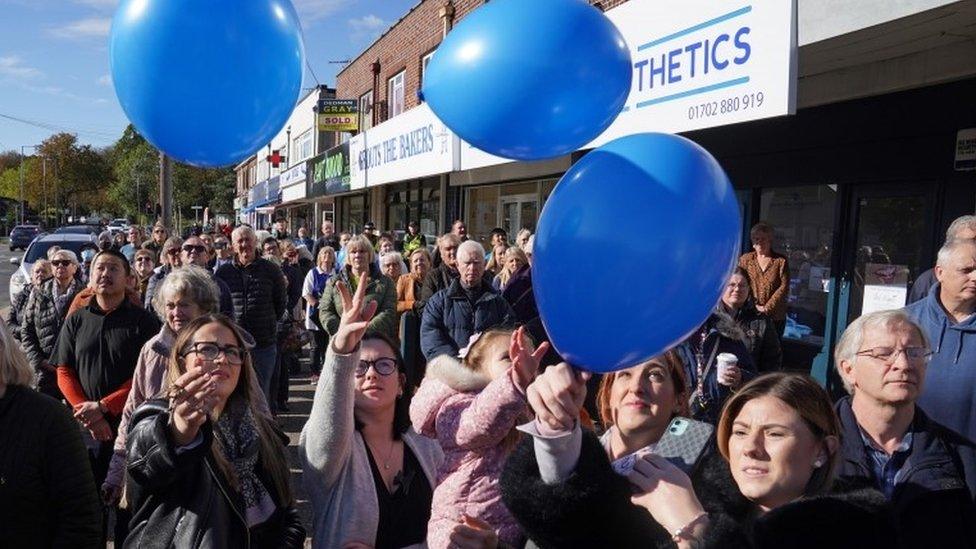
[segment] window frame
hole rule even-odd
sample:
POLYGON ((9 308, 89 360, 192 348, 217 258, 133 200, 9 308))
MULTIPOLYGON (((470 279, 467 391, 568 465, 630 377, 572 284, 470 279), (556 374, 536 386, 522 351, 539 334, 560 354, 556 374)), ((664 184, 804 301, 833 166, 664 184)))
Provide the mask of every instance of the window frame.
POLYGON ((405 69, 398 72, 388 79, 387 94, 387 120, 401 114, 406 110, 405 105, 405 69), (396 96, 398 90, 400 96, 396 96))

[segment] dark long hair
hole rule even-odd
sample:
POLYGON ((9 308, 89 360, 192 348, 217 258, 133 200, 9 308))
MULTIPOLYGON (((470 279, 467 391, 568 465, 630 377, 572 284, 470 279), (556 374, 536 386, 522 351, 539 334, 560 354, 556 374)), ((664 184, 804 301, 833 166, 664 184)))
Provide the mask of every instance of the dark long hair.
MULTIPOLYGON (((404 376, 401 380, 403 390, 401 395, 397 397, 394 407, 393 430, 393 440, 400 440, 403 434, 412 426, 409 414, 410 403, 412 396, 405 380, 406 372, 405 362, 399 348, 397 342, 382 332, 369 331, 362 337, 362 342, 373 341, 379 341, 390 347, 397 365, 397 376, 404 376)), ((355 428, 360 431, 364 426, 356 417, 355 428)))

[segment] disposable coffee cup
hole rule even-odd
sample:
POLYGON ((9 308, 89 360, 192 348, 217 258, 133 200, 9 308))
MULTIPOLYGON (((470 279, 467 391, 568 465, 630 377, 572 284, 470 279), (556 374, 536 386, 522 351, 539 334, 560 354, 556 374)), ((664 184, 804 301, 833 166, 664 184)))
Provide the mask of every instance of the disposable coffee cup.
POLYGON ((727 376, 730 370, 738 365, 738 360, 737 356, 731 353, 721 353, 716 358, 718 370, 718 376, 720 380, 727 376))

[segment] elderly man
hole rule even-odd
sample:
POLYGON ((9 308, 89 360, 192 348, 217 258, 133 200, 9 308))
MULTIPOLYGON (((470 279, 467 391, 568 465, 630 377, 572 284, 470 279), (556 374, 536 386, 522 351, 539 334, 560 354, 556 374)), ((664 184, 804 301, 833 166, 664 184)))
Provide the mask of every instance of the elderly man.
MULTIPOLYGON (((946 231, 946 242, 958 239, 967 240, 976 240, 976 215, 964 215, 954 220, 946 231)), ((937 282, 935 274, 935 267, 922 273, 915 279, 906 302, 910 304, 914 303, 924 299, 928 294, 931 289, 937 282)))
POLYGON ((939 250, 935 272, 938 282, 931 290, 926 298, 905 308, 905 312, 919 325, 932 343, 934 352, 926 379, 927 390, 923 393, 919 403, 932 418, 972 440, 976 440, 976 313, 976 241, 956 239, 948 242, 939 250))
POLYGON ((420 317, 428 300, 437 292, 448 287, 452 281, 458 277, 456 253, 461 241, 459 237, 453 233, 448 233, 441 236, 437 239, 438 256, 439 262, 427 275, 422 284, 420 296, 416 301, 414 307, 416 312, 420 317))
POLYGON ((430 299, 424 310, 421 323, 421 346, 423 354, 428 361, 439 355, 457 356, 460 349, 467 347, 472 335, 500 326, 514 323, 514 314, 510 306, 483 277, 485 273, 484 248, 476 241, 468 241, 458 246, 457 253, 458 278, 453 280, 448 287, 435 293, 430 299))
POLYGON ((920 395, 925 393, 927 363, 931 352, 927 338, 919 326, 903 311, 881 311, 860 317, 847 328, 835 349, 835 361, 850 396, 839 401, 836 407, 843 431, 839 477, 855 486, 877 488, 890 501, 897 520, 899 537, 906 547, 976 547, 976 447, 973 442, 930 419, 917 403, 920 395))
POLYGON ((257 238, 253 229, 245 225, 235 228, 231 238, 235 255, 233 263, 220 265, 215 275, 230 287, 238 323, 254 337, 257 346, 251 351, 253 365, 266 399, 271 402, 271 383, 275 368, 277 349, 276 341, 277 323, 286 309, 286 297, 285 279, 281 270, 271 262, 257 256, 257 238))

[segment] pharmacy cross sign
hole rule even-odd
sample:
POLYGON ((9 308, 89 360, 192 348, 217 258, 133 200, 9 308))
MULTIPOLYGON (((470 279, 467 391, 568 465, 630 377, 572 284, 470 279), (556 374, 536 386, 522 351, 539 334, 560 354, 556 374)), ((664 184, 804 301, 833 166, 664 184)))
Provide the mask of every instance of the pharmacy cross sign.
POLYGON ((280 150, 274 150, 271 154, 266 157, 266 160, 271 163, 272 167, 278 168, 280 164, 285 162, 286 158, 280 155, 280 150))

